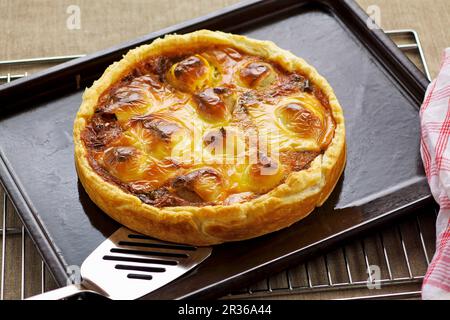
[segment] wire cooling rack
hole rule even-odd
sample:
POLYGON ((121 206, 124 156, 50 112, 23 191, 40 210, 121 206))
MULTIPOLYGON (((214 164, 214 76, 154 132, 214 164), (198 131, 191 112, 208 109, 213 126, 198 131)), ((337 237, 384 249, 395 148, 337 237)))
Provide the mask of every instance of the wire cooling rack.
MULTIPOLYGON (((312 257, 307 261, 240 290, 228 294, 222 299, 255 299, 280 298, 284 299, 327 298, 353 299, 357 298, 374 299, 406 299, 420 297, 420 287, 427 267, 434 252, 435 240, 434 226, 437 212, 436 207, 428 207, 419 212, 397 221, 393 224, 375 230, 321 255, 312 257)), ((2 196, 1 258, 0 299, 22 299, 55 288, 55 283, 45 264, 40 258, 38 253, 6 194, 0 186, 0 196, 2 196)), ((399 48, 421 68, 430 80, 430 76, 418 34, 413 29, 386 31, 397 44, 399 48)), ((73 55, 17 60, 0 61, 0 68, 30 65, 55 64, 83 56, 73 55)), ((0 75, 0 82, 9 82, 22 77, 27 76, 27 72, 19 73, 8 73, 0 75)))

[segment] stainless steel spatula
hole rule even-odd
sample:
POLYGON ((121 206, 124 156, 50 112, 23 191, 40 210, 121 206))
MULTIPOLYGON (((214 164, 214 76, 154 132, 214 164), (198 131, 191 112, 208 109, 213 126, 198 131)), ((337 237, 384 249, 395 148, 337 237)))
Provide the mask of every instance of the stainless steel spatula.
POLYGON ((86 258, 81 267, 81 283, 67 286, 29 298, 35 300, 56 300, 66 298, 82 292, 92 292, 100 294, 111 299, 136 299, 155 290, 181 276, 206 259, 211 253, 212 249, 208 247, 196 247, 165 242, 153 239, 136 233, 126 228, 122 227, 106 240, 86 258))

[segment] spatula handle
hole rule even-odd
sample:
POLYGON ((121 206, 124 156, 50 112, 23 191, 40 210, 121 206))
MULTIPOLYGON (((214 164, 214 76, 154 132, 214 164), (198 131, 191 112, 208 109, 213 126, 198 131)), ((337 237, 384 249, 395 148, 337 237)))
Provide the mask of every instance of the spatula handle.
POLYGON ((80 284, 74 284, 64 287, 63 287, 53 290, 37 295, 28 298, 25 300, 59 300, 63 299, 68 298, 77 294, 85 292, 94 292, 85 288, 80 284))

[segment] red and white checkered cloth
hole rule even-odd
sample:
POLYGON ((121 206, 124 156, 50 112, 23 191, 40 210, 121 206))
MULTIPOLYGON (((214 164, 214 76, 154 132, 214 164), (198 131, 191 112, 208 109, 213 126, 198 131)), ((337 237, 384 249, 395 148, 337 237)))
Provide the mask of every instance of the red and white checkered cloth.
POLYGON ((425 170, 434 199, 438 202, 440 209, 436 224, 437 233, 436 252, 426 274, 422 288, 422 299, 450 299, 450 145, 449 141, 450 133, 450 47, 444 51, 444 56, 438 76, 428 87, 425 99, 420 111, 421 129, 421 154, 425 170))

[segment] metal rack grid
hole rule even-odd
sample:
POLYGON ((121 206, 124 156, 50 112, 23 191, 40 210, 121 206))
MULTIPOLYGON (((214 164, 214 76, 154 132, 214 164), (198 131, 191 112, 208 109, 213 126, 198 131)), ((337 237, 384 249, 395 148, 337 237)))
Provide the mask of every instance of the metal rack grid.
MULTIPOLYGON (((428 211, 421 212, 400 221, 394 226, 380 229, 358 240, 352 241, 333 251, 323 254, 295 267, 270 277, 251 286, 229 294, 223 299, 274 298, 278 297, 287 298, 329 291, 365 288, 368 282, 373 283, 372 275, 366 272, 371 264, 379 265, 381 272, 380 285, 385 288, 400 285, 415 285, 415 290, 403 290, 399 292, 377 293, 377 290, 370 290, 358 297, 367 299, 384 298, 406 298, 417 297, 420 293, 419 289, 425 271, 434 252, 434 224, 437 210, 429 207, 428 211)), ((0 231, 2 242, 1 277, 0 282, 1 287, 0 299, 4 299, 8 280, 6 278, 7 242, 14 237, 17 245, 20 241, 20 257, 20 284, 15 284, 20 294, 14 298, 24 298, 56 287, 44 263, 40 260, 40 273, 35 270, 32 279, 27 273, 27 259, 29 254, 36 256, 36 248, 27 244, 31 242, 24 227, 16 217, 9 217, 14 210, 6 194, 3 191, 2 206, 2 227, 0 231), (34 287, 31 291, 28 287, 28 283, 33 283, 34 287), (36 283, 40 283, 40 287, 36 289, 36 283)), ((390 30, 385 32, 394 38, 398 36, 412 38, 413 43, 399 43, 397 47, 406 52, 418 52, 425 74, 430 78, 428 69, 418 35, 415 30, 390 30)), ((53 63, 64 62, 84 55, 74 55, 18 60, 0 61, 0 67, 28 64, 53 63)), ((7 82, 26 76, 26 71, 22 74, 12 74, 0 75, 0 81, 7 82)))
POLYGON ((416 30, 410 29, 400 29, 396 30, 385 31, 385 33, 391 37, 395 41, 396 37, 407 37, 411 38, 412 42, 401 43, 397 43, 398 48, 404 52, 415 51, 419 54, 419 57, 422 65, 423 71, 427 78, 431 81, 431 76, 425 57, 420 38, 416 30))
POLYGON ((224 299, 231 298, 253 299, 264 297, 277 297, 286 298, 319 291, 356 289, 367 288, 368 283, 375 284, 375 279, 367 271, 372 264, 379 265, 381 272, 379 280, 380 287, 385 288, 389 292, 366 289, 359 290, 360 298, 395 298, 418 297, 420 293, 420 287, 425 272, 434 251, 433 225, 436 217, 436 208, 428 208, 428 209, 398 221, 394 226, 384 227, 367 234, 362 238, 344 244, 339 248, 316 257, 292 269, 289 269, 245 289, 230 294, 224 299), (404 286, 416 289, 411 291, 393 292, 392 286, 404 286), (293 277, 293 270, 304 277, 300 280, 293 277), (338 264, 342 265, 340 274, 336 270, 338 264))

